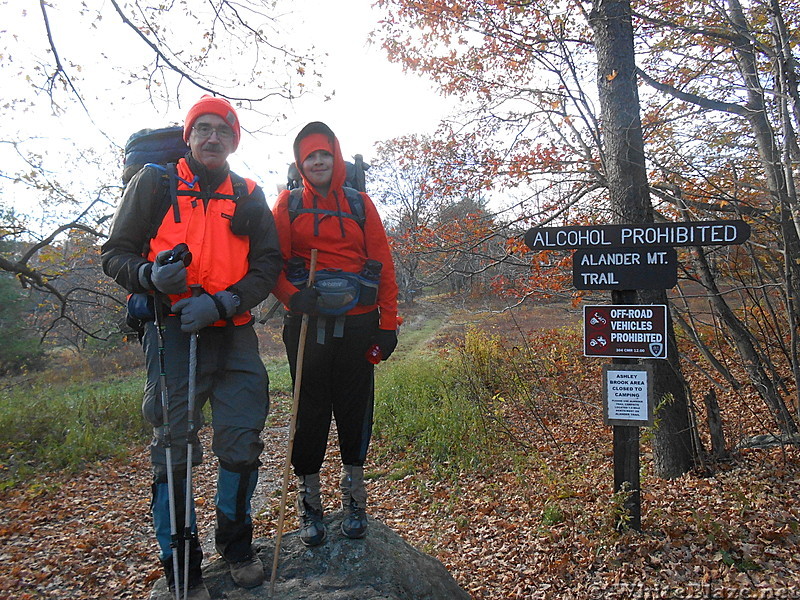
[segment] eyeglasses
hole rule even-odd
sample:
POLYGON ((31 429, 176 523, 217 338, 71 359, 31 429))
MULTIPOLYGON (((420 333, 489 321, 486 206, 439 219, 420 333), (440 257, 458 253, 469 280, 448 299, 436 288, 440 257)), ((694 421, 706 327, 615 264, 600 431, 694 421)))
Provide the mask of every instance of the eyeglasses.
POLYGON ((200 138, 205 139, 211 137, 212 133, 217 133, 217 138, 222 141, 231 141, 234 137, 234 132, 229 127, 225 126, 215 128, 207 124, 202 123, 192 127, 192 128, 200 138))

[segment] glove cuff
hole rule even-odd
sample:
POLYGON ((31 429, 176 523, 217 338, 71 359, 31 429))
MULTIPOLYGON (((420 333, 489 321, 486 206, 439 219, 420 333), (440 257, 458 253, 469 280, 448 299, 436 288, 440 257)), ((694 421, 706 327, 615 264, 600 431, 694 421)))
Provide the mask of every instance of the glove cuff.
POLYGON ((218 298, 216 294, 212 295, 213 294, 208 294, 214 303, 219 315, 219 319, 224 319, 228 318, 226 307, 220 298, 218 298))
POLYGON ((231 318, 237 313, 241 303, 241 300, 237 293, 227 290, 218 291, 213 297, 217 303, 218 310, 221 304, 222 307, 221 313, 222 318, 231 318))
POLYGON ((138 281, 141 286, 147 290, 155 290, 151 277, 153 263, 149 262, 146 262, 139 267, 138 274, 138 281))

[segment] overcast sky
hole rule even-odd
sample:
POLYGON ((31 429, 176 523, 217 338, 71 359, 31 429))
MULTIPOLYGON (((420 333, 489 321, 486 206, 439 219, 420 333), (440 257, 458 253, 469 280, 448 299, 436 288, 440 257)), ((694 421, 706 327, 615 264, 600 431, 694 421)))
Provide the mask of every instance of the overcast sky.
MULTIPOLYGON (((345 158, 360 152, 370 161, 375 142, 407 134, 432 132, 454 102, 443 100, 426 80, 402 72, 401 66, 389 63, 381 49, 367 45, 367 38, 380 16, 371 6, 372 0, 307 0, 285 3, 295 13, 285 20, 293 41, 313 43, 318 53, 328 55, 316 68, 323 72, 325 89, 333 88, 336 94, 327 103, 319 96, 307 96, 279 107, 288 119, 273 127, 270 134, 244 135, 239 149, 230 162, 236 170, 259 181, 270 199, 277 185, 285 180, 286 165, 292 160, 291 144, 298 130, 309 121, 324 120, 339 136, 345 158)), ((72 106, 64 116, 52 117, 44 94, 39 95, 37 108, 23 111, 21 107, 6 117, 5 138, 36 138, 52 152, 58 153, 59 144, 97 139, 97 149, 108 143, 97 136, 98 127, 120 148, 132 132, 145 127, 157 127, 183 121, 188 105, 185 85, 183 107, 175 105, 159 114, 144 98, 140 84, 124 87, 124 67, 98 78, 106 88, 95 95, 83 87, 85 101, 96 122, 94 126, 72 106), (103 101, 110 88, 118 104, 109 110, 103 101)), ((108 2, 97 0, 87 3, 94 8, 102 5, 105 15, 100 29, 86 30, 86 21, 79 21, 77 3, 61 0, 48 9, 60 58, 74 76, 87 78, 110 56, 113 63, 142 64, 146 48, 121 21, 108 2), (120 57, 114 52, 129 45, 133 49, 120 57), (72 16, 75 25, 65 25, 72 16)), ((0 50, 7 89, 0 97, 8 97, 14 84, 30 95, 30 86, 19 73, 32 73, 38 61, 51 60, 47 53, 46 35, 38 3, 0 2, 0 50)), ((9 170, 9 146, 0 147, 0 159, 9 170)), ((246 130, 249 117, 246 110, 239 113, 246 130)), ((80 173, 80 165, 65 165, 74 173, 80 173)), ((64 177, 54 170, 53 177, 64 177)))
POLYGON ((453 103, 434 92, 432 84, 415 75, 404 74, 400 66, 389 62, 382 49, 367 45, 367 37, 380 16, 371 6, 373 0, 306 0, 296 3, 299 19, 304 20, 297 33, 312 37, 318 50, 328 53, 325 83, 334 85, 336 93, 330 101, 324 103, 317 97, 307 96, 294 105, 294 114, 287 123, 286 134, 277 145, 286 149, 277 162, 283 170, 283 163, 292 160, 291 147, 294 136, 307 122, 318 120, 326 122, 339 136, 345 158, 360 153, 369 159, 375 142, 411 133, 432 133, 439 121, 447 115, 453 103))

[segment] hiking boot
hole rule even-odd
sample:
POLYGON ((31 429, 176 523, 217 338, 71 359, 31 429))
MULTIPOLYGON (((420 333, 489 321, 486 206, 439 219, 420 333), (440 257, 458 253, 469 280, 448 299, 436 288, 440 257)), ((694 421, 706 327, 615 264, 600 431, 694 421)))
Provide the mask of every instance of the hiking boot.
POLYGON ((363 474, 363 466, 343 465, 340 483, 340 488, 342 495, 342 501, 343 517, 341 525, 341 531, 347 538, 356 539, 364 537, 367 529, 366 500, 366 492, 363 474))
POLYGON ((262 584, 265 578, 263 566, 257 556, 253 555, 250 558, 240 562, 229 562, 230 572, 234 582, 237 586, 245 588, 252 588, 262 584))
MULTIPOLYGON (((307 546, 318 546, 326 539, 327 533, 323 518, 323 514, 306 505, 302 510, 298 507, 298 511, 300 518, 300 539, 303 544, 307 546)), ((300 501, 304 504, 306 502, 300 501)))
POLYGON ((366 533, 368 522, 367 524, 366 508, 359 505, 356 501, 351 500, 348 507, 345 510, 341 525, 341 531, 347 537, 353 539, 363 538, 366 533))
POLYGON ((297 509, 300 520, 300 538, 302 543, 307 546, 318 546, 325 540, 327 533, 324 523, 324 518, 320 494, 320 480, 319 473, 298 477, 298 486, 297 509))
MULTIPOLYGON (((188 587, 187 600, 210 600, 210 594, 203 581, 201 566, 203 556, 201 547, 196 535, 193 535, 190 541, 190 557, 188 577, 188 587)), ((173 556, 160 560, 165 571, 165 575, 171 598, 175 598, 175 578, 173 556)), ((183 570, 184 564, 184 546, 181 542, 178 547, 178 584, 180 588, 181 600, 183 600, 185 578, 183 570)))

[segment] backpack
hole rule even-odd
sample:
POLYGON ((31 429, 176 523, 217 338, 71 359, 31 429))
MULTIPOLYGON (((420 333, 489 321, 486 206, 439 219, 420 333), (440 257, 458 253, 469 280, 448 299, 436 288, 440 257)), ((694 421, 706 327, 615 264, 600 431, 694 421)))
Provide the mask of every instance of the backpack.
POLYGON ((291 223, 300 213, 312 213, 330 215, 338 215, 344 218, 349 218, 355 220, 363 230, 365 221, 366 220, 364 202, 360 192, 355 189, 348 187, 342 187, 350 208, 351 213, 338 213, 334 211, 322 209, 306 208, 302 207, 302 199, 303 187, 290 190, 290 196, 288 206, 288 211, 291 223))
POLYGON ((157 129, 142 129, 132 134, 128 139, 125 145, 122 181, 125 186, 133 176, 147 164, 165 165, 171 163, 176 163, 189 152, 189 148, 183 138, 183 128, 178 126, 157 129))
MULTIPOLYGON (((366 192, 365 173, 371 166, 364 162, 362 155, 356 154, 353 163, 346 161, 346 177, 343 189, 350 208, 351 214, 341 213, 341 217, 354 219, 363 230, 366 218, 365 213, 364 202, 360 192, 366 192)), ((290 191, 290 196, 288 206, 290 221, 293 221, 300 213, 339 214, 327 210, 307 208, 302 207, 302 179, 296 164, 292 163, 289 167, 287 178, 287 187, 290 191)))
MULTIPOLYGON (((126 141, 122 179, 125 186, 139 170, 147 166, 153 167, 162 171, 163 199, 164 203, 154 216, 153 226, 157 228, 150 233, 150 239, 154 236, 168 208, 172 206, 176 222, 180 222, 180 217, 177 199, 177 176, 176 163, 191 150, 183 138, 184 129, 180 125, 155 129, 146 128, 133 133, 126 141)), ((251 222, 258 216, 246 202, 239 205, 230 226, 237 235, 246 235, 255 224, 251 222)), ((247 182, 241 177, 231 172, 231 179, 234 191, 234 201, 248 197, 247 182)), ((201 197, 197 192, 187 191, 183 194, 201 197)))

